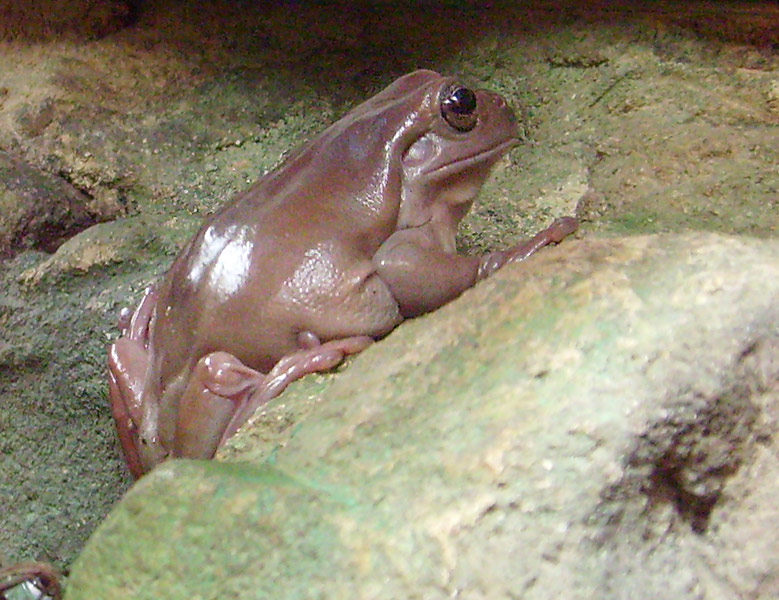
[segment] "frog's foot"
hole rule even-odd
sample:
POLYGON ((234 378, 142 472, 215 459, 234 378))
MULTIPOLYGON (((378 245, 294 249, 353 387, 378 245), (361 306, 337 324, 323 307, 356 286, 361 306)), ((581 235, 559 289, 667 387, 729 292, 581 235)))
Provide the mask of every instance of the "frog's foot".
POLYGON ((120 313, 118 323, 122 336, 141 342, 145 348, 148 347, 149 329, 152 314, 158 298, 158 294, 154 286, 151 285, 145 289, 143 298, 134 312, 130 312, 130 309, 124 308, 120 313))
POLYGON ((545 246, 558 243, 578 229, 579 223, 574 217, 562 217, 557 219, 547 228, 541 231, 532 238, 515 246, 508 251, 509 255, 509 262, 524 260, 545 246))
POLYGON ((17 590, 19 594, 14 593, 13 589, 25 583, 34 588, 37 594, 35 597, 47 597, 53 600, 59 600, 62 596, 61 575, 57 569, 48 563, 31 561, 15 564, 0 568, 0 598, 23 597, 33 597, 32 592, 28 594, 21 590, 17 590))
POLYGON ((137 309, 131 314, 127 311, 123 311, 120 316, 119 325, 122 335, 109 349, 109 395, 119 438, 127 464, 134 477, 140 477, 146 470, 140 451, 138 429, 142 419, 142 394, 148 361, 148 349, 149 327, 157 297, 154 287, 148 287, 137 309))
POLYGON ((541 231, 530 239, 522 242, 507 250, 494 252, 484 256, 478 270, 477 280, 480 280, 490 275, 507 263, 524 260, 542 248, 550 244, 557 244, 577 230, 579 225, 578 221, 572 217, 562 217, 557 219, 547 228, 541 231))
POLYGON ((257 408, 277 396, 292 382, 307 374, 329 370, 339 364, 346 355, 358 353, 374 341, 369 336, 356 336, 319 344, 315 337, 306 334, 301 340, 302 349, 281 359, 267 375, 261 373, 245 365, 236 357, 226 352, 214 352, 200 359, 194 369, 180 402, 176 430, 174 456, 193 458, 211 458, 219 447, 243 425, 257 408))
POLYGON ((138 426, 141 421, 141 392, 148 354, 142 344, 126 337, 121 337, 109 348, 109 395, 114 419, 126 462, 133 476, 138 479, 145 471, 138 447, 138 426))

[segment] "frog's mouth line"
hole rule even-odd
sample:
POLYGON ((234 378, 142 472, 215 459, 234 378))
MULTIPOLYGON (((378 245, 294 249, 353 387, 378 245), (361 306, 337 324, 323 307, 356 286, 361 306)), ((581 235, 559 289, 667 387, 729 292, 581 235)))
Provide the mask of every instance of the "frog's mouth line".
POLYGON ((512 147, 519 144, 520 139, 513 137, 505 141, 501 142, 490 148, 469 156, 451 161, 435 168, 427 172, 426 175, 445 176, 455 170, 463 170, 477 163, 482 163, 493 157, 498 157, 506 152, 512 147))

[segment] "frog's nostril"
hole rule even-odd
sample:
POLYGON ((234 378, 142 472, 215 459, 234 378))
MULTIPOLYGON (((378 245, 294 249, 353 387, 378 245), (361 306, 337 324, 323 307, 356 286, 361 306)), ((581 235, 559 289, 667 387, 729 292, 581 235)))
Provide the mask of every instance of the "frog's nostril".
POLYGON ((487 98, 489 102, 499 109, 503 109, 507 107, 505 99, 500 95, 492 92, 487 91, 487 98))
POLYGON ((510 113, 512 122, 516 121, 514 113, 505 98, 497 94, 493 96, 492 100, 497 110, 504 112, 510 113))

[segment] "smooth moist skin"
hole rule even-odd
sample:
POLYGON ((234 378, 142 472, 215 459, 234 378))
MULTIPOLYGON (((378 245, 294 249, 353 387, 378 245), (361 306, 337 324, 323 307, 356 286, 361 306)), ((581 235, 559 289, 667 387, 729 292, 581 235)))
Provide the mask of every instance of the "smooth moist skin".
POLYGON ((304 374, 331 369, 347 355, 359 352, 407 318, 438 308, 506 263, 525 258, 546 244, 558 242, 577 228, 576 220, 565 216, 527 242, 506 250, 479 257, 456 254, 455 231, 495 162, 517 141, 516 117, 500 95, 484 90, 472 90, 454 79, 422 69, 402 77, 339 120, 207 220, 156 286, 151 287, 109 351, 110 395, 119 434, 130 470, 137 477, 168 456, 207 458, 258 408, 304 374))

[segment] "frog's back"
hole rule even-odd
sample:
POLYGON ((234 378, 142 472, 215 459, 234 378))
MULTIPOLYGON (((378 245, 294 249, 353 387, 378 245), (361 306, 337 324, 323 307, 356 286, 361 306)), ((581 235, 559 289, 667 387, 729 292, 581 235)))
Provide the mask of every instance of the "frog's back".
POLYGON ((372 258, 382 243, 396 230, 401 199, 400 157, 409 143, 427 127, 423 113, 417 112, 443 78, 433 72, 419 71, 400 80, 341 119, 212 216, 176 260, 162 283, 151 344, 162 383, 191 367, 198 358, 217 350, 228 352, 255 369, 266 372, 283 356, 296 350, 298 333, 309 330, 322 340, 359 335, 383 335, 400 322, 397 303, 375 273, 372 258))
MULTIPOLYGON (((162 285, 152 342, 156 351, 162 384, 201 357, 216 350, 229 352, 253 368, 266 372, 283 356, 297 350, 297 333, 309 329, 325 338, 331 337, 326 314, 347 309, 354 291, 375 273, 371 258, 380 243, 379 235, 369 229, 360 229, 337 211, 316 209, 316 198, 287 197, 285 202, 260 197, 260 188, 239 198, 209 220, 173 264, 162 285)), ((381 334, 397 324, 397 309, 393 298, 378 296, 375 332, 381 334)))

